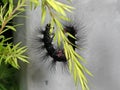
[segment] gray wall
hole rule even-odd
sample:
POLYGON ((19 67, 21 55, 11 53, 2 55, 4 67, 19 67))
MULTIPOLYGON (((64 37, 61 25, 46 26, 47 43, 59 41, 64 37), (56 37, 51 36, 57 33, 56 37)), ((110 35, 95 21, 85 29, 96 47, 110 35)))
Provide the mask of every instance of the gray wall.
MULTIPOLYGON (((92 90, 120 90, 120 77, 119 79, 120 73, 120 60, 119 62, 120 56, 120 39, 119 41, 120 35, 120 0, 73 0, 73 3, 70 5, 73 5, 76 9, 73 14, 70 15, 68 14, 69 17, 74 18, 75 22, 79 24, 82 20, 82 22, 85 26, 85 28, 87 32, 87 41, 86 50, 83 52, 88 64, 86 65, 89 69, 94 75, 94 77, 93 78, 89 77, 88 78, 90 82, 89 85, 91 89, 92 90)), ((39 58, 39 54, 38 56, 31 52, 30 57, 31 57, 30 62, 32 62, 28 65, 26 73, 26 82, 22 82, 21 86, 22 85, 27 85, 27 90, 75 90, 75 88, 74 83, 72 78, 68 72, 67 73, 62 70, 60 64, 57 64, 57 68, 56 71, 52 71, 48 69, 48 63, 41 64, 41 60, 39 58)), ((29 8, 26 15, 30 17, 26 19, 27 39, 27 45, 30 45, 30 39, 35 29, 39 28, 40 22, 40 12, 39 8, 30 12, 29 8)), ((66 0, 62 0, 63 3, 63 1, 68 1, 66 0)))

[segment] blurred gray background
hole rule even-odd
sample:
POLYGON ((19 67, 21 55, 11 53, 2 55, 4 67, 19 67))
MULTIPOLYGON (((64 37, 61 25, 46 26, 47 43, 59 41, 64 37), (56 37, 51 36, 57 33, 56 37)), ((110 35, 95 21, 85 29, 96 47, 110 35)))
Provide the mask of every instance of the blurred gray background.
MULTIPOLYGON (((84 56, 88 62, 86 66, 93 73, 94 77, 88 77, 90 90, 120 90, 120 0, 73 0, 73 1, 70 5, 75 7, 76 8, 72 14, 69 13, 68 16, 75 20, 75 23, 79 24, 81 22, 85 25, 85 29, 87 32, 87 41, 86 50, 84 50, 84 56)), ((40 56, 36 57, 34 53, 31 53, 29 56, 31 57, 29 61, 30 61, 30 65, 29 63, 27 67, 26 66, 22 68, 21 75, 21 90, 76 90, 73 80, 72 76, 67 72, 62 70, 60 65, 58 62, 56 69, 56 71, 52 71, 48 69, 48 65, 47 63, 43 64, 40 63, 41 61, 39 57, 40 56)), ((31 10, 27 8, 26 16, 30 17, 25 20, 23 20, 25 24, 24 30, 25 28, 26 32, 21 32, 21 36, 20 33, 18 36, 16 33, 16 38, 19 40, 23 40, 23 42, 29 46, 31 43, 29 39, 32 37, 32 33, 38 28, 40 27, 40 9, 38 8, 35 10, 31 10), (20 37, 25 37, 23 38, 20 37)), ((68 5, 67 0, 63 0, 61 1, 67 3, 68 5)), ((82 90, 80 88, 80 86, 78 90, 82 90)))

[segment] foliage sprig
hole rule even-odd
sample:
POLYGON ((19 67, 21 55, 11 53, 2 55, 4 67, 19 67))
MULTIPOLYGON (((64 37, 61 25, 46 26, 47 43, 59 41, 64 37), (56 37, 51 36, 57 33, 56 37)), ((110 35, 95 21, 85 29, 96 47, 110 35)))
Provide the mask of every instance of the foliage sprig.
MULTIPOLYGON (((84 66, 82 65, 80 61, 85 62, 87 61, 83 58, 83 57, 73 50, 72 44, 70 42, 67 38, 65 34, 64 33, 64 29, 62 24, 61 21, 70 21, 68 17, 67 16, 66 11, 71 13, 74 8, 66 4, 64 4, 56 0, 40 0, 40 3, 39 0, 30 0, 31 6, 32 7, 36 8, 37 7, 40 5, 41 5, 41 12, 42 10, 41 17, 41 23, 45 23, 44 22, 46 18, 46 14, 49 13, 50 17, 50 19, 49 23, 50 23, 52 27, 56 27, 54 39, 54 42, 57 42, 58 46, 60 46, 62 45, 64 49, 65 55, 68 61, 68 66, 71 74, 73 75, 76 86, 79 82, 81 84, 82 90, 89 90, 88 85, 88 81, 85 75, 86 73, 91 76, 93 76, 92 75, 88 69, 84 66)), ((10 21, 11 20, 17 16, 22 12, 25 11, 25 8, 27 0, 18 0, 18 1, 15 7, 12 0, 4 0, 8 3, 9 1, 9 7, 7 11, 6 10, 6 3, 4 6, 0 6, 0 38, 1 42, 0 43, 0 63, 4 62, 7 63, 11 64, 13 67, 18 68, 19 68, 18 62, 18 58, 19 59, 24 62, 28 62, 27 59, 28 58, 24 55, 23 54, 26 50, 26 48, 24 47, 19 47, 20 43, 14 45, 11 43, 7 43, 5 44, 3 43, 10 39, 9 38, 7 39, 3 36, 1 35, 8 30, 11 30, 16 31, 16 25, 7 25, 10 21)), ((71 34, 67 34, 70 36, 73 38, 74 38, 71 34)), ((51 32, 53 32, 53 28, 51 28, 51 32)), ((66 1, 70 1, 72 0, 68 0, 66 1)))
POLYGON ((22 55, 26 52, 27 48, 25 46, 21 47, 20 48, 20 43, 19 43, 15 45, 14 45, 11 43, 7 43, 5 45, 5 41, 6 42, 11 38, 4 39, 6 38, 2 35, 0 37, 1 42, 0 43, 0 66, 4 61, 4 63, 12 65, 13 67, 18 69, 19 68, 18 59, 24 62, 27 62, 28 64, 27 58, 28 60, 28 57, 24 55, 22 55))
MULTIPOLYGON (((63 26, 61 22, 62 20, 65 21, 70 21, 67 16, 66 11, 71 12, 74 8, 70 6, 57 1, 58 0, 41 0, 41 8, 42 12, 41 17, 41 22, 44 23, 46 15, 47 9, 51 18, 50 21, 50 23, 53 27, 56 26, 55 35, 54 40, 57 41, 58 46, 62 45, 64 48, 65 55, 68 61, 68 63, 69 69, 74 78, 75 83, 77 86, 79 82, 80 83, 82 88, 82 90, 89 90, 88 85, 88 81, 85 75, 86 73, 91 76, 93 76, 89 70, 84 66, 80 63, 80 61, 85 62, 87 61, 83 58, 83 57, 73 50, 72 44, 70 42, 67 38, 65 34, 64 35, 64 30, 63 26)), ((76 37, 74 37, 70 34, 68 34, 70 37, 74 38, 76 37)))
POLYGON ((24 11, 25 11, 25 8, 24 7, 26 6, 25 2, 27 1, 25 0, 19 0, 16 7, 14 7, 13 0, 8 0, 10 1, 5 4, 5 5, 0 7, 0 27, 1 25, 0 30, 0 34, 1 34, 7 31, 7 30, 11 30, 16 31, 16 28, 14 26, 8 25, 6 24, 10 23, 8 22, 17 16, 24 11), (9 2, 9 4, 8 11, 6 8, 8 7, 6 7, 9 2))
POLYGON ((27 59, 29 58, 24 54, 27 50, 27 47, 25 46, 21 46, 21 43, 20 42, 16 44, 15 44, 12 42, 9 43, 9 40, 13 38, 12 37, 8 38, 6 38, 5 34, 8 30, 17 31, 16 28, 16 27, 20 25, 21 24, 16 24, 12 22, 14 18, 19 16, 24 10, 25 12, 26 0, 21 0, 15 1, 18 3, 14 4, 14 0, 1 0, 0 3, 0 90, 18 90, 18 85, 16 85, 17 81, 17 79, 15 79, 15 75, 17 71, 20 67, 19 62, 20 61, 27 63, 28 63, 27 59))
POLYGON ((7 43, 8 40, 12 38, 5 38, 4 34, 3 36, 2 34, 7 31, 10 30, 16 31, 16 28, 15 27, 19 24, 15 25, 9 25, 8 22, 9 24, 11 20, 16 17, 26 9, 24 8, 26 5, 26 0, 18 0, 17 4, 15 5, 13 4, 13 0, 9 0, 9 1, 4 4, 4 5, 0 7, 0 65, 3 62, 11 64, 13 67, 18 69, 19 67, 18 60, 22 60, 20 61, 27 62, 28 64, 27 58, 28 58, 27 56, 23 55, 26 51, 27 50, 25 46, 21 47, 20 48, 20 43, 19 43, 15 45, 11 42, 12 43, 7 43), (7 9, 7 5, 9 6, 7 9))

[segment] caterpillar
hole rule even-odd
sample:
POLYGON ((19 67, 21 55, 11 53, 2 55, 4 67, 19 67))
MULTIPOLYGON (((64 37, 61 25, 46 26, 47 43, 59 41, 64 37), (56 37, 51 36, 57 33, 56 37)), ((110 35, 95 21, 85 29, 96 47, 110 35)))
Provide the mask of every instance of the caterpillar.
MULTIPOLYGON (((54 64, 56 62, 67 62, 64 52, 64 50, 62 49, 56 49, 58 48, 55 49, 52 43, 53 37, 51 39, 49 32, 51 27, 50 24, 47 24, 45 30, 46 31, 42 31, 43 37, 42 41, 43 41, 45 49, 47 50, 48 55, 52 57, 53 59, 54 64)), ((65 26, 64 29, 65 34, 67 32, 74 36, 75 37, 76 32, 74 28, 75 27, 69 26, 65 26)), ((68 40, 73 44, 72 46, 75 51, 75 41, 77 41, 73 38, 69 36, 67 36, 68 40)))
MULTIPOLYGON (((68 59, 67 61, 64 51, 64 49, 62 48, 55 47, 54 43, 53 42, 54 35, 51 35, 50 33, 50 29, 52 28, 50 24, 46 24, 44 31, 42 28, 41 30, 41 28, 36 31, 36 34, 32 34, 35 36, 33 36, 34 38, 32 40, 32 47, 29 48, 32 48, 32 52, 35 51, 34 53, 34 57, 36 52, 37 54, 38 59, 43 59, 40 61, 47 61, 49 58, 50 57, 53 59, 48 61, 50 61, 52 65, 51 66, 56 64, 56 62, 60 62, 64 64, 67 64, 68 59)), ((75 50, 77 45, 76 44, 77 39, 75 39, 76 38, 77 30, 78 28, 75 27, 75 25, 71 25, 70 24, 66 25, 62 25, 65 26, 62 28, 64 28, 63 32, 65 33, 69 33, 73 36, 75 37, 75 38, 72 38, 72 37, 68 35, 66 36, 68 39, 72 44, 71 44, 74 50, 75 50)))
POLYGON ((51 39, 49 32, 51 27, 50 24, 47 24, 45 29, 46 30, 41 33, 43 33, 43 37, 42 41, 44 42, 44 46, 47 51, 48 55, 52 57, 54 62, 58 61, 61 62, 66 62, 67 61, 64 53, 62 49, 55 49, 52 43, 53 36, 51 39))

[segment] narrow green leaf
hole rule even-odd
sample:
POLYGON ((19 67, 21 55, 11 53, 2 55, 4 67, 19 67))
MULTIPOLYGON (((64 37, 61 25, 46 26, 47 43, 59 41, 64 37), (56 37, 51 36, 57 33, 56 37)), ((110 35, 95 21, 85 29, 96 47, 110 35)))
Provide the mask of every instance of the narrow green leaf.
POLYGON ((9 63, 12 57, 11 54, 9 57, 7 54, 5 61, 6 64, 9 63))
MULTIPOLYGON (((24 45, 23 47, 19 47, 21 48, 17 47, 17 53, 20 53, 21 51, 24 52, 22 51, 27 49, 26 48, 24 45)), ((20 44, 19 43, 19 45, 20 45, 20 44)))
POLYGON ((9 0, 9 5, 8 14, 10 15, 13 11, 13 0, 9 0))
POLYGON ((89 75, 93 77, 93 74, 86 68, 85 67, 85 72, 89 75))
POLYGON ((69 59, 69 56, 67 51, 69 50, 67 47, 67 43, 65 41, 64 46, 64 50, 66 58, 69 59))
POLYGON ((85 59, 73 50, 72 50, 74 55, 79 58, 79 59, 85 63, 87 61, 85 59))
POLYGON ((16 49, 20 46, 21 42, 17 43, 17 44, 13 46, 13 50, 14 49, 18 50, 16 49))
POLYGON ((38 7, 40 4, 39 0, 30 0, 30 5, 32 10, 33 7, 34 9, 38 7))
POLYGON ((58 46, 62 45, 60 44, 61 42, 61 37, 60 33, 57 33, 57 34, 58 46))
POLYGON ((28 57, 20 55, 17 57, 17 58, 24 62, 29 63, 28 60, 27 62, 28 57))
POLYGON ((42 17, 41 23, 43 24, 45 20, 46 16, 46 8, 44 7, 42 7, 42 12, 41 19, 42 17))
POLYGON ((78 77, 77 72, 77 71, 74 66, 73 75, 76 86, 78 82, 77 80, 77 75, 78 77))
POLYGON ((63 9, 68 11, 71 12, 72 12, 73 8, 74 10, 75 8, 70 6, 56 1, 56 4, 62 7, 63 7, 63 9))
POLYGON ((72 60, 70 58, 68 61, 68 65, 70 73, 72 73, 72 60))
POLYGON ((60 15, 59 18, 65 21, 68 21, 69 23, 70 19, 64 16, 60 15))
POLYGON ((46 0, 46 1, 52 8, 58 12, 60 12, 59 9, 59 5, 58 7, 55 3, 55 1, 51 0, 46 0))
POLYGON ((12 30, 15 31, 16 31, 16 27, 15 29, 14 26, 7 25, 4 27, 8 27, 7 28, 12 30))
POLYGON ((25 11, 25 8, 19 8, 18 11, 23 12, 25 11))
POLYGON ((66 34, 72 38, 76 40, 76 38, 71 34, 67 32, 66 34))
POLYGON ((20 66, 18 65, 17 58, 13 58, 12 62, 9 63, 14 67, 14 68, 19 69, 20 66))

